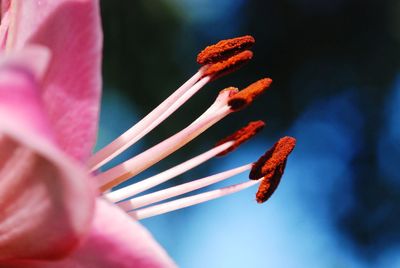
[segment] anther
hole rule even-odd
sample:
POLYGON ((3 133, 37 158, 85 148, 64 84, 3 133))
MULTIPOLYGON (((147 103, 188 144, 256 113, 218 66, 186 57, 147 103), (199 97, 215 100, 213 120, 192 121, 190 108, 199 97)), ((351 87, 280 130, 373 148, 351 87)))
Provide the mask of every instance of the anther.
POLYGON ((255 39, 249 35, 234 38, 220 41, 216 44, 208 46, 198 54, 197 58, 197 62, 202 65, 205 64, 215 63, 226 59, 232 56, 250 48, 255 42, 255 39))
POLYGON ((249 105, 256 98, 260 95, 267 89, 268 89, 271 83, 272 83, 272 79, 268 78, 264 78, 253 83, 245 88, 234 95, 228 100, 228 104, 234 111, 238 111, 243 109, 249 105))
POLYGON ((294 148, 296 143, 296 139, 291 137, 286 137, 282 138, 270 149, 254 164, 249 176, 250 179, 255 180, 264 177, 259 187, 258 191, 256 195, 256 199, 258 203, 262 203, 266 201, 273 193, 279 184, 281 178, 284 172, 288 156, 292 152, 294 148))
POLYGON ((252 59, 254 53, 248 50, 244 51, 239 53, 223 61, 217 62, 213 64, 212 64, 204 71, 203 76, 212 76, 213 80, 233 72, 239 69, 252 59))
POLYGON ((216 142, 216 146, 218 146, 225 143, 229 141, 233 141, 234 142, 232 146, 217 155, 218 156, 223 156, 234 150, 240 146, 241 144, 245 142, 251 138, 264 128, 265 124, 263 121, 259 120, 259 121, 250 122, 248 125, 240 129, 231 135, 221 140, 217 143, 216 142))

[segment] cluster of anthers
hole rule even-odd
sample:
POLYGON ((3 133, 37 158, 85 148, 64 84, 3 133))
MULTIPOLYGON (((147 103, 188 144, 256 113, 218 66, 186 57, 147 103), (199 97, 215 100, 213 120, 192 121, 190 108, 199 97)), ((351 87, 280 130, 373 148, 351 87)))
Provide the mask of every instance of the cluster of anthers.
MULTIPOLYGON (((287 159, 295 145, 295 139, 291 137, 283 137, 257 161, 207 177, 141 196, 136 195, 176 177, 210 159, 216 156, 222 156, 232 151, 260 131, 266 124, 262 121, 251 122, 246 126, 233 134, 217 143, 215 147, 195 157, 165 171, 151 177, 114 191, 109 191, 114 187, 131 178, 163 159, 186 144, 223 118, 232 113, 243 109, 249 105, 270 86, 272 79, 264 78, 239 91, 236 87, 229 87, 220 91, 214 103, 201 115, 188 126, 174 135, 143 152, 118 165, 103 172, 96 172, 94 178, 105 198, 115 203, 135 219, 143 219, 204 202, 230 194, 260 183, 256 198, 257 202, 261 203, 266 201, 276 189, 283 174, 287 159), (156 203, 208 186, 250 170, 250 181, 162 203, 156 203)), ((157 107, 135 125, 115 140, 93 155, 87 163, 92 173, 139 140, 162 122, 209 82, 239 69, 253 57, 253 53, 248 49, 256 42, 252 36, 244 36, 221 41, 206 48, 198 54, 197 62, 203 66, 193 76, 157 107)))

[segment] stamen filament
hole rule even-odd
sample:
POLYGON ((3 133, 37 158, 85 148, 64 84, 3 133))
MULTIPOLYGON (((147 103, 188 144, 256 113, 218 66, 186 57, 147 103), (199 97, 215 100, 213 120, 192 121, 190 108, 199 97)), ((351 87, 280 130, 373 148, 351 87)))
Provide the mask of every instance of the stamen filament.
POLYGON ((237 88, 233 87, 229 87, 220 91, 215 101, 214 102, 205 112, 192 122, 192 124, 196 124, 196 123, 201 121, 213 114, 214 114, 219 110, 227 105, 227 102, 230 98, 232 96, 238 92, 239 91, 237 88))
POLYGON ((247 170, 251 169, 252 163, 226 171, 216 174, 200 179, 162 190, 135 198, 116 204, 126 211, 129 211, 135 209, 167 199, 193 191, 230 178, 234 176, 247 170))
POLYGON ((108 170, 94 177, 100 187, 100 191, 105 191, 121 183, 134 176, 166 157, 186 144, 227 115, 233 112, 227 104, 213 114, 210 115, 195 123, 193 123, 181 131, 140 154, 115 167, 108 170))
POLYGON ((106 194, 106 198, 112 202, 118 202, 122 200, 135 195, 156 186, 169 180, 176 177, 208 160, 222 152, 226 150, 234 144, 234 142, 230 141, 217 146, 208 151, 169 169, 154 176, 148 178, 141 181, 117 190, 106 194))
POLYGON ((152 111, 132 127, 112 142, 97 152, 89 159, 88 164, 89 170, 94 171, 124 151, 135 143, 156 127, 173 113, 205 85, 210 81, 210 77, 205 77, 201 78, 203 74, 203 67, 193 76, 165 100, 152 111))
POLYGON ((144 219, 162 214, 176 210, 191 206, 211 200, 240 191, 259 183, 262 179, 255 181, 250 181, 225 187, 220 189, 214 190, 199 194, 183 198, 168 202, 129 212, 128 213, 130 216, 138 220, 144 219))

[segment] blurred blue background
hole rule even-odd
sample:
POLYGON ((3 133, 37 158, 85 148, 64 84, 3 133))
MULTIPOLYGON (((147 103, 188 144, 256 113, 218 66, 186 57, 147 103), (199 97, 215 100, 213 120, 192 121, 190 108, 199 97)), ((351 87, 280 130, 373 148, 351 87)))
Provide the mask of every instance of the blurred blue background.
MULTIPOLYGON (((255 56, 252 62, 237 72, 210 84, 170 118, 112 164, 118 163, 168 137, 187 125, 211 103, 220 89, 233 85, 240 88, 267 75, 274 80, 272 89, 245 111, 232 115, 174 154, 129 182, 136 181, 161 171, 212 147, 214 143, 252 120, 266 120, 267 126, 262 133, 227 157, 214 159, 166 184, 162 188, 195 179, 254 161, 280 137, 290 135, 297 138, 298 143, 288 162, 285 174, 278 189, 267 203, 260 205, 254 201, 255 187, 218 200, 144 220, 144 224, 181 267, 400 267, 400 174, 397 170, 400 158, 400 2, 395 0, 246 0, 148 0, 128 1, 101 1, 105 39, 104 52, 104 88, 99 147, 110 142, 158 104, 198 69, 195 59, 200 49, 221 39, 250 34, 258 41, 253 49, 255 56)), ((227 184, 248 180, 243 174, 232 179, 227 184)))

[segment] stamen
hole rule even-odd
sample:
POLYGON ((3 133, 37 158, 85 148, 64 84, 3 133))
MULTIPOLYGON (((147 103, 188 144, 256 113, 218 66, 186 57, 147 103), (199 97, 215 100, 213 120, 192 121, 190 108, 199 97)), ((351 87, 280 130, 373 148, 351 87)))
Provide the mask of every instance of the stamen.
POLYGON ((238 111, 243 109, 249 105, 252 101, 260 95, 267 89, 268 89, 271 83, 272 83, 272 79, 268 78, 264 78, 253 83, 244 89, 240 91, 229 99, 228 103, 231 107, 233 110, 238 111))
POLYGON ((124 151, 135 143, 156 127, 173 113, 206 84, 210 81, 210 77, 205 77, 198 81, 203 76, 203 68, 193 76, 151 112, 132 127, 115 140, 94 154, 88 161, 88 166, 92 172, 97 169, 124 151))
POLYGON ((197 58, 197 62, 202 65, 207 64, 218 62, 226 59, 232 56, 250 48, 255 42, 255 39, 249 35, 239 37, 220 41, 216 44, 208 46, 202 51, 198 54, 197 58))
MULTIPOLYGON (((253 52, 246 50, 231 57, 226 60, 202 67, 195 75, 186 82, 156 108, 131 128, 115 140, 97 152, 89 159, 88 164, 90 171, 94 171, 124 151, 135 143, 156 127, 167 118, 181 106, 205 85, 210 81, 230 73, 240 68, 252 58, 253 52)), ((230 42, 232 48, 237 52, 243 49, 252 42, 250 37, 243 37, 242 39, 230 42)))
POLYGON ((239 92, 239 89, 235 87, 228 87, 222 90, 221 89, 214 103, 199 117, 194 121, 191 123, 193 124, 214 113, 227 105, 227 101, 228 101, 230 97, 239 92))
POLYGON ((248 50, 244 51, 239 53, 223 61, 217 62, 213 64, 209 65, 209 67, 205 70, 203 75, 212 77, 212 81, 223 76, 231 73, 239 69, 252 59, 254 53, 248 50))
POLYGON ((259 178, 263 176, 264 178, 261 184, 256 195, 256 199, 258 203, 262 203, 269 199, 269 198, 273 193, 276 189, 284 172, 288 156, 292 152, 294 148, 296 143, 296 139, 289 137, 284 137, 274 144, 274 146, 270 149, 254 164, 252 169, 248 177, 253 180, 259 178))
POLYGON ((260 185, 256 194, 256 201, 261 204, 265 202, 270 198, 277 188, 280 182, 281 178, 283 174, 283 169, 285 168, 286 162, 285 160, 285 162, 281 173, 277 173, 269 179, 264 178, 264 179, 260 184, 260 185))
POLYGON ((221 96, 225 96, 224 99, 225 104, 231 94, 230 91, 222 91, 217 99, 214 103, 205 113, 208 116, 200 116, 203 120, 197 120, 181 131, 140 154, 132 158, 117 166, 97 175, 94 177, 100 187, 100 191, 105 191, 140 173, 141 172, 169 155, 183 146, 220 120, 233 111, 226 105, 217 110, 216 111, 214 106, 221 106, 221 96), (215 110, 212 114, 208 110, 215 110))
POLYGON ((218 154, 217 156, 223 156, 234 150, 242 144, 251 138, 264 128, 265 124, 263 121, 259 120, 259 121, 250 122, 248 125, 235 132, 235 133, 223 139, 216 144, 216 146, 218 146, 225 143, 229 141, 234 141, 234 144, 224 151, 218 154))
POLYGON ((128 212, 129 215, 138 220, 144 219, 150 217, 166 213, 172 211, 191 206, 211 200, 218 198, 243 190, 256 184, 260 182, 260 180, 256 181, 253 180, 219 189, 195 195, 156 205, 141 209, 128 212))
MULTIPOLYGON (((249 125, 239 130, 232 135, 220 142, 212 149, 204 153, 167 170, 156 175, 125 187, 106 194, 107 199, 113 202, 118 202, 131 196, 135 195, 151 188, 167 181, 191 169, 216 156, 221 156, 221 153, 235 150, 242 143, 256 134, 264 126, 264 122, 259 121, 249 123, 249 125)), ((231 93, 227 90, 223 90, 222 95, 231 93)))
POLYGON ((214 148, 204 153, 182 163, 156 175, 125 187, 112 192, 106 194, 106 198, 112 202, 118 202, 122 200, 135 195, 142 192, 176 177, 210 159, 215 156, 222 151, 223 151, 232 146, 235 142, 229 141, 214 148))
POLYGON ((135 209, 164 200, 180 195, 202 188, 230 178, 247 170, 251 169, 252 164, 249 164, 210 176, 200 179, 196 180, 163 190, 162 190, 119 203, 117 205, 126 211, 129 211, 135 209))

